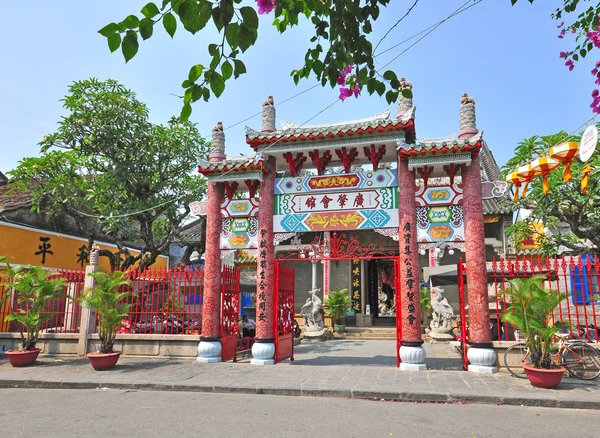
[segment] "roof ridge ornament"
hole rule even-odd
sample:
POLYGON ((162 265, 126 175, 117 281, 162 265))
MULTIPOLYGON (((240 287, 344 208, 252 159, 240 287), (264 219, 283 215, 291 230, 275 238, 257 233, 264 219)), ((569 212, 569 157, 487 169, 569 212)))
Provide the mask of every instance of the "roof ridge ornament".
POLYGON ((412 98, 407 98, 402 95, 402 90, 412 90, 413 86, 411 82, 406 80, 405 78, 401 78, 400 82, 397 106, 397 112, 396 119, 400 119, 406 112, 410 111, 413 106, 413 102, 412 98))
POLYGON ((226 159, 225 152, 225 136, 222 123, 220 120, 213 129, 212 134, 211 152, 209 158, 210 162, 217 162, 222 161, 226 159))
POLYGON ((478 130, 476 126, 475 101, 473 98, 468 96, 467 93, 463 93, 461 97, 461 105, 459 111, 460 128, 458 138, 462 140, 470 138, 477 134, 478 130))
POLYGON ((262 123, 261 132, 276 132, 276 111, 273 96, 269 96, 264 102, 262 106, 262 123))

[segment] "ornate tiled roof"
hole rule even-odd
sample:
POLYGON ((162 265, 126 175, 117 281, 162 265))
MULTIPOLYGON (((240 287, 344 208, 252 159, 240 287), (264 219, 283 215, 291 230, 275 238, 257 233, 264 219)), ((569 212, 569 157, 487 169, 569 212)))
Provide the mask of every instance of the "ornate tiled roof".
POLYGON ((484 215, 504 214, 508 214, 513 213, 514 209, 510 201, 506 198, 495 198, 491 199, 485 199, 482 201, 483 205, 483 211, 484 215))
POLYGON ((33 198, 33 196, 30 191, 24 192, 20 192, 14 191, 9 193, 10 184, 0 186, 0 213, 6 211, 13 210, 21 208, 25 208, 30 209, 33 198))
POLYGON ((260 132, 246 126, 246 142, 256 150, 259 145, 272 143, 276 141, 283 142, 313 141, 324 140, 328 140, 336 137, 347 136, 352 136, 389 131, 407 131, 407 138, 414 142, 414 117, 415 107, 405 113, 398 119, 389 119, 389 110, 372 118, 364 119, 346 123, 312 126, 308 126, 294 125, 286 122, 284 125, 287 129, 283 129, 272 132, 260 132))
POLYGON ((268 171, 268 166, 259 156, 254 156, 250 157, 237 157, 229 158, 223 161, 217 162, 211 162, 201 161, 198 167, 199 173, 206 175, 225 172, 261 171, 264 173, 268 171))
POLYGON ((482 145, 482 139, 483 131, 479 131, 477 134, 470 138, 465 140, 453 139, 450 141, 447 139, 434 140, 428 143, 426 142, 420 143, 416 145, 410 144, 399 143, 397 149, 400 150, 403 156, 408 157, 429 154, 445 154, 471 151, 480 149, 482 145))

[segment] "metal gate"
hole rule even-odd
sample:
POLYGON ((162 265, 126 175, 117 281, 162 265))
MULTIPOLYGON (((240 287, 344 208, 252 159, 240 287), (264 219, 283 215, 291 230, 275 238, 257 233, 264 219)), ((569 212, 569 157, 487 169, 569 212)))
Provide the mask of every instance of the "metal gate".
POLYGON ((274 309, 275 314, 274 321, 276 321, 277 329, 275 332, 275 364, 288 358, 294 361, 294 304, 295 282, 295 272, 294 268, 284 266, 275 261, 275 280, 276 288, 275 292, 274 309))
POLYGON ((457 268, 459 301, 460 313, 459 327, 460 331, 460 350, 463 361, 463 367, 465 371, 468 370, 468 360, 467 356, 468 336, 465 293, 465 286, 464 275, 465 275, 462 257, 459 261, 457 268))
POLYGON ((221 305, 221 329, 222 361, 236 360, 239 331, 240 291, 240 269, 227 266, 222 268, 221 279, 222 288, 221 305))

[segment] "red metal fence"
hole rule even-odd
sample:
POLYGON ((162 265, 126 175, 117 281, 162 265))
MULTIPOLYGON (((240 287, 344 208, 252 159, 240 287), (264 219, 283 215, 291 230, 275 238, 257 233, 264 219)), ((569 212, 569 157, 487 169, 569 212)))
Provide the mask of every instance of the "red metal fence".
POLYGON ((131 282, 131 286, 124 288, 124 291, 131 291, 131 295, 127 300, 131 305, 129 320, 124 321, 119 333, 158 334, 200 334, 202 315, 202 304, 204 277, 204 271, 200 269, 192 270, 183 268, 171 269, 157 269, 151 268, 143 271, 139 270, 128 271, 127 275, 131 282))
POLYGON ((490 295, 490 310, 492 326, 492 340, 503 340, 510 341, 521 340, 519 335, 509 324, 502 322, 501 318, 510 304, 507 297, 500 294, 501 290, 509 286, 508 280, 520 277, 529 277, 537 275, 544 277, 544 285, 558 293, 566 294, 566 298, 553 314, 553 322, 562 321, 567 323, 569 335, 573 339, 583 339, 589 342, 598 342, 600 331, 600 257, 587 254, 575 257, 538 257, 532 260, 494 259, 491 265, 491 273, 488 271, 488 280, 491 284, 490 295))
MULTIPOLYGON (((82 294, 84 287, 85 271, 63 270, 55 270, 51 278, 61 278, 65 280, 65 285, 62 291, 57 292, 57 297, 49 301, 44 308, 43 313, 50 315, 48 319, 42 322, 41 329, 41 333, 76 333, 79 329, 81 310, 81 305, 74 300, 82 294)), ((22 328, 19 323, 4 321, 11 312, 24 309, 23 305, 18 303, 19 299, 19 291, 15 290, 6 290, 6 278, 0 278, 0 297, 6 298, 0 308, 0 332, 21 332, 22 328)))

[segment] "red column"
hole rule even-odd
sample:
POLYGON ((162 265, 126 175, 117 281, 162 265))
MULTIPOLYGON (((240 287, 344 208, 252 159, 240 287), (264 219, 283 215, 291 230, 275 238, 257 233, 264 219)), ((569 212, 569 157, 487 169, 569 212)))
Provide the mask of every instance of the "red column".
POLYGON ((399 158, 398 164, 399 204, 399 231, 400 263, 400 294, 401 311, 402 345, 411 346, 422 346, 420 310, 420 286, 419 275, 420 271, 417 238, 417 227, 415 193, 415 183, 413 175, 409 171, 407 161, 403 161, 399 158))
POLYGON ((488 297, 486 256, 483 213, 482 206, 482 190, 479 152, 473 152, 471 164, 462 168, 463 181, 463 212, 465 228, 466 267, 467 279, 469 315, 469 336, 471 344, 485 344, 490 342, 490 324, 488 297))
POLYGON ((257 262, 257 291, 256 310, 257 324, 255 341, 265 343, 270 343, 274 341, 275 330, 276 326, 274 307, 275 292, 274 263, 274 237, 273 226, 274 204, 275 160, 272 156, 269 160, 270 171, 264 175, 260 191, 259 228, 259 246, 257 262))
POLYGON ((208 184, 208 210, 207 215, 204 278, 203 315, 201 341, 218 341, 220 332, 221 279, 221 259, 220 238, 222 225, 221 214, 221 205, 223 201, 223 184, 213 182, 208 184))

